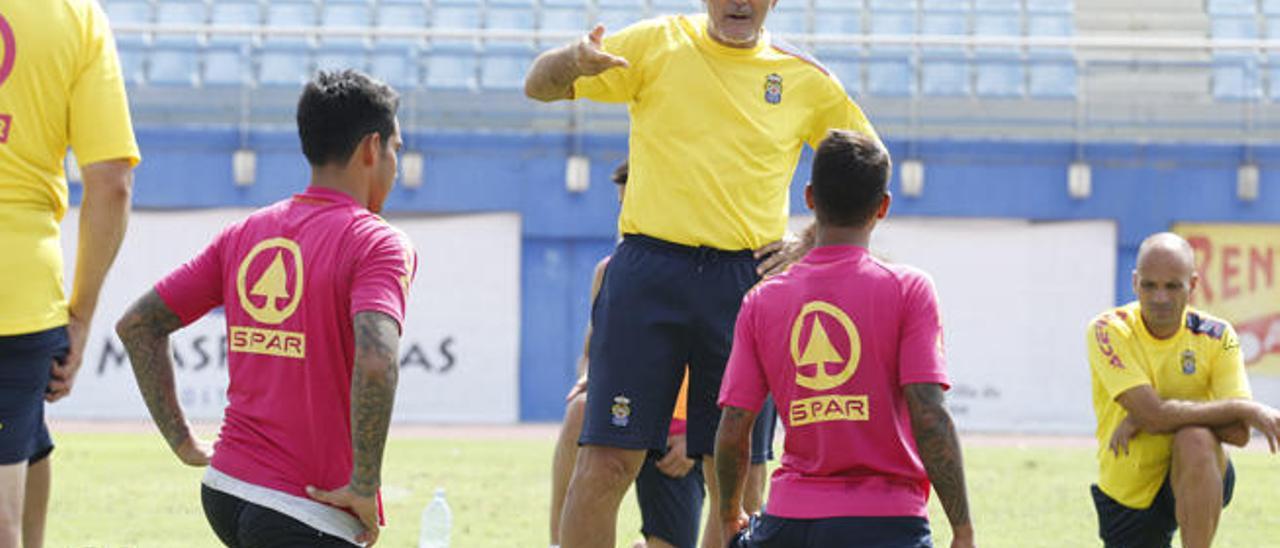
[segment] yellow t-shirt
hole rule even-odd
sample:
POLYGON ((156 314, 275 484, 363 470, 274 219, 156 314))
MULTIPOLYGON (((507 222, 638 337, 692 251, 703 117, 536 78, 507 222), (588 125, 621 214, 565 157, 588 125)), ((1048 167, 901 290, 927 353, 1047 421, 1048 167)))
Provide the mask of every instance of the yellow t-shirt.
POLYGON ((62 164, 69 145, 81 165, 125 157, 135 164, 141 158, 134 139, 119 61, 108 21, 97 2, 90 0, 25 0, 4 3, 0 8, 0 228, 0 269, 6 280, 0 287, 0 336, 39 331, 68 323, 59 224, 68 207, 68 191, 62 164))
POLYGON ((1182 329, 1168 339, 1156 339, 1147 330, 1141 319, 1139 303, 1135 302, 1105 312, 1094 319, 1087 332, 1094 408, 1098 423, 1096 434, 1099 443, 1100 489, 1123 505, 1137 509, 1148 508, 1168 473, 1171 460, 1172 435, 1140 434, 1130 442, 1128 455, 1114 456, 1107 446, 1115 429, 1128 414, 1115 399, 1126 390, 1142 385, 1151 385, 1161 398, 1194 401, 1251 398, 1237 335, 1229 323, 1192 309, 1186 310, 1182 329))
POLYGON ((848 97, 838 79, 800 51, 763 36, 755 49, 732 48, 717 43, 706 34, 707 16, 667 16, 643 21, 604 38, 604 50, 627 59, 631 67, 612 69, 592 77, 579 78, 574 84, 574 97, 628 104, 630 115, 630 174, 618 226, 622 234, 636 233, 690 246, 706 246, 728 250, 755 249, 784 236, 789 210, 788 190, 804 143, 817 147, 830 128, 853 129, 875 136, 874 130, 858 106, 848 97))

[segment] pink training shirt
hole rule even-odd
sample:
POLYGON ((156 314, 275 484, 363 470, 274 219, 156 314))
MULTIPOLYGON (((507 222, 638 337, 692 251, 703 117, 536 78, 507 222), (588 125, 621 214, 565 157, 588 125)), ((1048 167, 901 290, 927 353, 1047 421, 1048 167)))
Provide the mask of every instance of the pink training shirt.
POLYGON ((927 516, 926 504, 930 485, 915 445, 903 385, 914 383, 946 384, 940 322, 934 289, 927 275, 910 267, 886 264, 870 256, 864 247, 827 246, 816 248, 786 272, 761 282, 744 297, 718 403, 758 411, 767 395, 772 392, 786 431, 781 467, 773 474, 767 512, 774 516, 799 519, 862 516, 927 516))
POLYGON ((244 220, 225 229, 203 252, 159 282, 154 289, 185 326, 221 304, 225 309, 229 369, 228 404, 211 466, 222 473, 248 483, 304 498, 307 484, 330 491, 348 484, 353 464, 350 408, 354 349, 353 316, 359 312, 380 311, 403 325, 408 288, 416 271, 416 256, 406 236, 344 193, 314 186, 302 193, 257 211, 244 220))

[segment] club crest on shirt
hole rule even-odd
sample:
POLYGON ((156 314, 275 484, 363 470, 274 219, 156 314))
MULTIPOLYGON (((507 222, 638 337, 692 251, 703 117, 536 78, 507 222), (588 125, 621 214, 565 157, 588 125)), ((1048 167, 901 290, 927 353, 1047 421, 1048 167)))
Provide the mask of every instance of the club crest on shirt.
POLYGON ((778 73, 771 73, 765 77, 764 92, 764 97, 766 102, 770 104, 779 104, 782 98, 783 84, 783 79, 778 73))
POLYGON ((623 395, 614 396, 611 412, 612 417, 611 422, 614 426, 621 427, 626 427, 629 423, 631 412, 631 400, 623 395))
POLYGON ((1196 357, 1194 351, 1188 349, 1182 353, 1181 357, 1182 359, 1182 372, 1187 375, 1193 375, 1196 371, 1196 357))

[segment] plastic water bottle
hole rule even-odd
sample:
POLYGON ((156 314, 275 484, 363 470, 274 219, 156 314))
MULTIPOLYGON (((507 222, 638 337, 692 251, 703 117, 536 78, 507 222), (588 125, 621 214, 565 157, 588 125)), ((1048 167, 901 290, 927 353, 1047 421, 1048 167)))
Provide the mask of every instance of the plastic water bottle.
POLYGON ((427 505, 422 514, 419 541, 419 548, 448 548, 450 544, 451 525, 452 519, 451 512, 445 498, 445 488, 437 488, 433 500, 427 505))

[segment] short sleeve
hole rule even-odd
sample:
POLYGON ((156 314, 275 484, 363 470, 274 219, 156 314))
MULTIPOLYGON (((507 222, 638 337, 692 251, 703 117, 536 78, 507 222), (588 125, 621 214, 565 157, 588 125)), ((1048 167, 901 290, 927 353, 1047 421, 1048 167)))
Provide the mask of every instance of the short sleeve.
POLYGON ((1212 366, 1211 389, 1215 399, 1251 399, 1252 395, 1244 363, 1238 335, 1232 327, 1228 326, 1224 331, 1221 348, 1212 366))
POLYGON ((385 229, 376 231, 376 235, 357 264, 352 285, 350 313, 353 317, 360 312, 373 311, 384 313, 393 318, 403 328, 409 289, 416 274, 417 257, 407 237, 388 225, 384 225, 385 229))
POLYGON ((70 92, 68 125, 69 141, 79 163, 83 165, 114 159, 128 159, 133 166, 139 162, 140 155, 133 131, 122 73, 114 39, 106 18, 98 2, 91 2, 85 23, 80 65, 70 92))
POLYGON ((187 325, 203 316, 210 310, 223 304, 223 282, 224 278, 222 252, 229 231, 224 231, 212 243, 196 256, 173 271, 154 286, 155 291, 165 303, 178 317, 183 325, 187 325))
POLYGON ((928 276, 922 274, 906 279, 910 282, 904 284, 904 292, 902 328, 899 344, 899 384, 926 383, 940 384, 949 389, 949 383, 945 371, 945 361, 943 345, 943 333, 935 288, 928 276))
POLYGON ((820 102, 814 114, 813 121, 805 138, 810 147, 816 150, 831 129, 843 129, 857 131, 872 137, 880 141, 878 134, 862 110, 847 94, 837 78, 830 75, 825 100, 820 102))
POLYGON ((731 406, 759 412, 768 393, 768 385, 756 343, 754 301, 755 292, 750 292, 744 299, 736 321, 732 348, 723 379, 719 397, 719 406, 731 406))
POLYGON ((627 59, 630 66, 625 68, 612 68, 594 76, 577 78, 573 85, 574 97, 609 103, 629 103, 638 93, 642 82, 645 69, 644 64, 644 56, 658 33, 662 32, 661 20, 647 20, 627 27, 616 33, 606 35, 602 40, 605 52, 627 59))
POLYGON ((1129 348, 1131 335, 1104 317, 1095 321, 1088 329, 1087 338, 1088 353, 1091 370, 1111 399, 1115 399, 1129 389, 1143 385, 1151 385, 1152 381, 1147 374, 1130 355, 1129 348))

